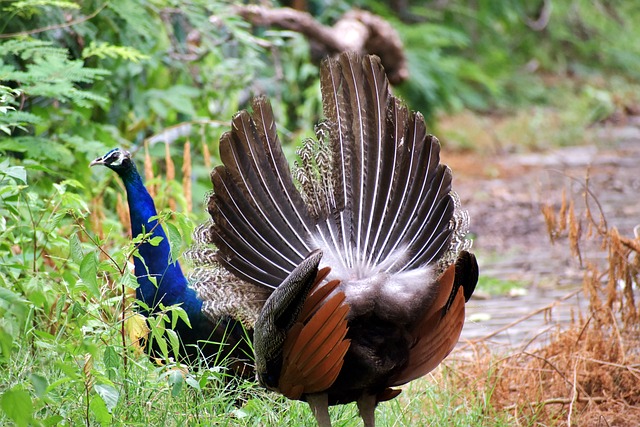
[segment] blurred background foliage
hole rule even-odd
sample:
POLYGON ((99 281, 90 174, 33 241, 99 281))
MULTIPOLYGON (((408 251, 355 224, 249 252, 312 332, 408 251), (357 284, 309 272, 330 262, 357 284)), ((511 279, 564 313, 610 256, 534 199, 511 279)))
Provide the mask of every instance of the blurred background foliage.
MULTIPOLYGON (((246 107, 253 94, 265 93, 270 97, 287 153, 294 157, 296 140, 312 135, 321 111, 318 73, 303 35, 271 28, 253 28, 233 13, 232 2, 217 0, 111 0, 107 1, 5 0, 0 2, 0 323, 1 408, 19 425, 37 420, 74 420, 90 407, 100 423, 109 424, 115 389, 113 351, 127 351, 119 340, 121 282, 131 287, 131 277, 122 273, 129 251, 126 224, 116 213, 122 206, 122 190, 112 174, 88 169, 89 161, 117 145, 132 150, 140 166, 146 154, 148 184, 155 185, 161 210, 173 199, 185 244, 190 240, 190 225, 206 219, 201 201, 211 186, 207 177, 216 160, 217 141, 235 112, 246 107), (87 391, 87 397, 63 415, 55 405, 70 405, 65 386, 87 391), (186 200, 179 184, 184 169, 190 172, 193 200, 186 200), (55 363, 55 374, 38 372, 34 366, 55 363), (98 253, 99 245, 122 264, 116 265, 98 253), (190 159, 183 165, 186 141, 190 141, 190 159)), ((640 78, 640 3, 632 1, 560 0, 535 1, 383 0, 295 0, 270 6, 292 5, 306 9, 327 26, 353 7, 367 8, 392 23, 402 37, 410 66, 410 79, 395 90, 413 109, 422 111, 436 129, 442 127, 445 147, 478 150, 488 147, 476 141, 474 130, 497 124, 512 131, 503 134, 505 146, 522 144, 535 148, 551 143, 581 143, 585 128, 605 120, 624 120, 625 115, 638 113, 640 78)))

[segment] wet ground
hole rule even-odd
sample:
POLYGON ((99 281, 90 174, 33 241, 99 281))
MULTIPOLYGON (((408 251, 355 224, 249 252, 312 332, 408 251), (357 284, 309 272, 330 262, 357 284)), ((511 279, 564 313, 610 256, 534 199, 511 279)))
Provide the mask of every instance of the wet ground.
MULTIPOLYGON (((589 175, 589 188, 596 196, 608 225, 617 227, 622 235, 633 236, 633 228, 640 223, 640 118, 633 118, 624 126, 593 129, 599 138, 596 145, 559 148, 540 153, 516 154, 491 154, 478 159, 477 155, 453 155, 443 151, 442 160, 454 170, 454 185, 472 220, 471 231, 474 236, 474 250, 479 259, 481 275, 521 283, 527 292, 521 295, 490 297, 480 291, 467 305, 467 318, 461 341, 478 339, 493 335, 485 341, 498 345, 523 346, 533 340, 538 344, 544 341, 545 331, 567 324, 579 308, 586 309, 587 303, 580 290, 583 269, 577 259, 570 254, 566 238, 551 244, 541 209, 544 203, 560 208, 563 188, 575 202, 577 216, 584 213, 585 178, 589 175), (513 322, 529 315, 528 319, 508 327, 513 322), (553 310, 540 310, 554 304, 553 310)), ((583 259, 602 260, 604 256, 597 247, 584 247, 583 259)), ((588 201, 593 214, 599 213, 594 199, 588 201)))

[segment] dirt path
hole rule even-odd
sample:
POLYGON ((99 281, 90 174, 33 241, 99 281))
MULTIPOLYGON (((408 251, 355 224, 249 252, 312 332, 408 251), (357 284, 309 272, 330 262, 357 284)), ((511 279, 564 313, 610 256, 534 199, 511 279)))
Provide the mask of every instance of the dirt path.
MULTIPOLYGON (((482 337, 539 308, 549 304, 580 286, 583 272, 578 262, 570 255, 566 240, 551 244, 541 212, 542 204, 549 203, 559 210, 563 187, 576 202, 576 215, 584 212, 584 185, 588 170, 590 178, 589 188, 597 197, 609 226, 617 227, 622 235, 633 236, 633 228, 640 223, 640 117, 625 127, 596 129, 601 140, 597 146, 579 146, 555 149, 545 153, 486 156, 481 160, 476 157, 443 152, 442 159, 454 169, 454 185, 471 217, 471 231, 475 237, 473 247, 479 259, 481 275, 520 282, 528 287, 528 294, 517 297, 495 297, 487 299, 472 299, 468 305, 467 319, 462 340, 482 337)), ((553 322, 549 324, 542 313, 492 338, 496 343, 514 345, 526 343, 554 324, 568 322, 577 305, 587 306, 579 291, 576 296, 569 299, 554 310, 553 322)), ((587 259, 603 258, 595 249, 583 255, 587 259)), ((591 210, 598 209, 592 203, 591 210)))

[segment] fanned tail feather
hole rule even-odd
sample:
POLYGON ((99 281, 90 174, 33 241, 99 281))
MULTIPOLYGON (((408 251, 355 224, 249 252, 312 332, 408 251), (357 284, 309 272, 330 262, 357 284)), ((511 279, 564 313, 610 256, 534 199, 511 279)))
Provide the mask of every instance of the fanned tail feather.
POLYGON ((262 96, 253 102, 253 115, 243 111, 234 117, 232 131, 222 136, 220 150, 224 166, 214 170, 212 177, 215 193, 210 199, 209 210, 214 220, 214 240, 219 249, 219 261, 244 280, 269 287, 276 287, 310 251, 319 248, 334 262, 334 272, 360 278, 375 272, 396 273, 456 258, 458 252, 467 248, 462 243, 467 224, 459 219, 451 189, 451 171, 439 162, 440 145, 436 138, 427 134, 424 118, 420 113, 410 113, 405 105, 392 95, 379 58, 348 53, 322 62, 321 86, 325 119, 317 128, 317 141, 305 141, 296 170, 300 191, 295 185, 279 142, 270 106, 262 96))
POLYGON ((220 154, 224 165, 213 170, 211 177, 215 192, 209 199, 209 212, 214 221, 215 242, 220 250, 219 261, 227 268, 240 276, 244 280, 270 287, 276 287, 310 250, 307 242, 313 224, 299 192, 294 186, 290 171, 278 140, 270 104, 263 98, 258 98, 253 102, 254 112, 252 117, 244 110, 233 118, 232 131, 223 135, 220 142, 220 154))
POLYGON ((320 173, 321 179, 335 181, 335 210, 318 227, 317 242, 324 243, 322 249, 340 261, 346 270, 359 277, 380 269, 390 273, 416 268, 438 261, 450 249, 454 204, 451 197, 451 173, 445 166, 439 164, 439 144, 436 138, 427 134, 423 116, 418 113, 409 113, 404 105, 390 94, 384 71, 378 59, 370 56, 362 57, 355 54, 344 54, 337 60, 328 59, 323 64, 321 79, 324 109, 330 136, 331 152, 333 157, 331 173, 320 173))
POLYGON ((347 198, 351 191, 350 185, 351 181, 351 153, 349 149, 349 123, 353 120, 352 113, 348 107, 343 88, 343 81, 340 66, 335 60, 329 59, 323 62, 320 78, 323 104, 323 111, 329 131, 329 137, 332 156, 331 169, 328 175, 334 190, 335 209, 333 213, 324 224, 320 224, 318 231, 323 241, 327 243, 327 247, 332 247, 336 259, 340 259, 344 267, 350 268, 353 264, 353 259, 350 242, 351 216, 345 211, 347 207, 347 198))

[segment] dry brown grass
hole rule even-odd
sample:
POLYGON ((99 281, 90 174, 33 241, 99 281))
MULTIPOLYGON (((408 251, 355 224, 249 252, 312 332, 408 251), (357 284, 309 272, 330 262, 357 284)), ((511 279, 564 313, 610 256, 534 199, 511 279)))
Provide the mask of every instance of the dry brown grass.
MULTIPOLYGON (((528 350, 530 342, 520 350, 498 357, 483 339, 467 345, 466 350, 474 355, 456 363, 448 385, 454 389, 469 388, 469 379, 473 378, 472 392, 488 396, 492 407, 510 414, 515 425, 574 426, 640 426, 640 337, 639 312, 634 289, 639 283, 640 259, 640 236, 628 237, 621 235, 615 227, 609 227, 595 195, 590 191, 588 176, 584 184, 584 212, 578 215, 575 200, 568 200, 563 192, 560 210, 547 205, 542 210, 552 242, 565 241, 570 251, 584 267, 583 291, 589 301, 589 312, 576 314, 573 324, 566 329, 553 332, 546 344, 534 350, 528 350), (588 245, 596 246, 607 255, 605 261, 583 260, 583 247, 588 245)), ((552 306, 535 311, 546 310, 552 311, 552 306)))
POLYGON ((592 320, 588 319, 575 324, 567 330, 556 333, 549 344, 537 350, 527 351, 518 351, 498 359, 489 347, 481 344, 473 347, 474 357, 455 365, 459 375, 450 378, 468 383, 469 378, 474 378, 474 391, 491 397, 489 402, 494 409, 504 411, 510 414, 515 425, 585 426, 589 425, 640 426, 640 365, 637 351, 639 343, 637 337, 625 337, 617 331, 593 327, 592 320))

